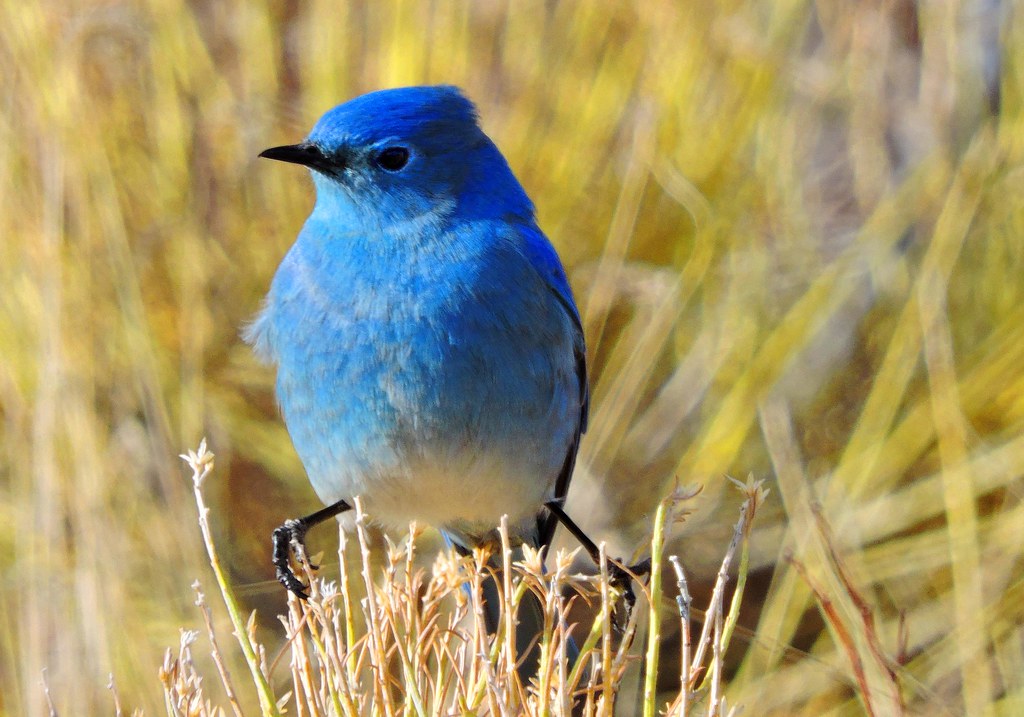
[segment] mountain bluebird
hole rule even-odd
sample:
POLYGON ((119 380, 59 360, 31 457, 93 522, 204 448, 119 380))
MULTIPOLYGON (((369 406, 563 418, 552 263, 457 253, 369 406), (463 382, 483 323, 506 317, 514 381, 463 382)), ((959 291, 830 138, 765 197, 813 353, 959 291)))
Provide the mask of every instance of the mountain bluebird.
POLYGON ((302 519, 289 521, 275 532, 275 562, 280 582, 302 597, 306 589, 289 568, 289 547, 301 559, 306 529, 351 507, 351 498, 361 495, 368 514, 383 525, 404 528, 412 520, 438 527, 459 550, 498 545, 497 524, 507 514, 513 542, 546 547, 559 519, 581 536, 562 511, 589 405, 583 330, 566 274, 553 247, 536 224, 533 205, 497 148, 479 127, 475 108, 456 87, 433 86, 383 90, 359 97, 326 112, 303 143, 266 149, 260 156, 310 167, 317 194, 315 207, 276 273, 262 309, 246 334, 259 355, 277 366, 277 395, 291 438, 317 494, 329 507, 302 519))

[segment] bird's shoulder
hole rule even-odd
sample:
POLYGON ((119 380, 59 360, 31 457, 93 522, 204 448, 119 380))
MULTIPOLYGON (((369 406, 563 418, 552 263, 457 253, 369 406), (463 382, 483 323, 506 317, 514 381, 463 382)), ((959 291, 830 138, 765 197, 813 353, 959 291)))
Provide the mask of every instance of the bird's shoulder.
POLYGON ((469 237, 470 251, 485 256, 488 262, 497 265, 506 272, 518 273, 546 286, 563 306, 576 325, 581 322, 566 272, 554 246, 534 222, 515 220, 490 220, 463 225, 458 231, 465 238, 469 237))

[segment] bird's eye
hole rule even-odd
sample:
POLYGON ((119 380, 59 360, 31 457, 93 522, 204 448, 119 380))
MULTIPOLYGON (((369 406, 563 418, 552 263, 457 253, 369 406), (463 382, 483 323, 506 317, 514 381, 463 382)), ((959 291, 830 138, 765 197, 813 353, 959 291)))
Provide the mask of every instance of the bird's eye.
POLYGON ((377 156, 375 161, 383 169, 390 172, 396 172, 400 170, 407 164, 410 154, 408 149, 404 147, 396 146, 383 149, 377 156))

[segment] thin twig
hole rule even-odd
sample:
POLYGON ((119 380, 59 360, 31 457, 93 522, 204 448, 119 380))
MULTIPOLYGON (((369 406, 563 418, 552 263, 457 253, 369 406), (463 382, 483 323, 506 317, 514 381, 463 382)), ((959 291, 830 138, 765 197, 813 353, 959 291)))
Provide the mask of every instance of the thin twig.
POLYGON ((230 704, 235 715, 242 717, 243 713, 238 701, 228 670, 217 642, 211 613, 201 589, 200 582, 197 580, 193 582, 192 587, 196 594, 195 604, 200 610, 207 629, 207 633, 211 644, 212 656, 220 677, 230 704))
POLYGON ((835 542, 823 513, 822 506, 818 503, 812 503, 811 508, 819 534, 828 551, 830 561, 846 591, 860 614, 864 635, 871 655, 887 676, 892 686, 891 695, 893 703, 894 714, 900 715, 905 714, 906 710, 899 681, 899 668, 897 663, 887 655, 880 641, 875 621, 874 613, 861 592, 856 588, 845 562, 838 553, 835 542))
POLYGON ((678 699, 678 714, 683 717, 687 714, 691 675, 691 638, 690 611, 692 603, 692 598, 689 592, 684 570, 677 556, 672 555, 668 558, 677 576, 677 583, 678 595, 676 599, 681 623, 681 650, 680 693, 678 699))
POLYGON ((875 713, 872 703, 871 691, 865 673, 864 666, 854 640, 831 600, 817 582, 811 579, 803 563, 794 557, 788 550, 784 558, 798 573, 815 595, 821 609, 830 624, 836 632, 850 661, 857 683, 860 688, 862 700, 866 711, 872 717, 875 713))
POLYGON ((202 483, 214 468, 214 454, 208 452, 205 437, 195 452, 191 451, 180 457, 188 463, 193 472, 194 494, 198 511, 198 519, 209 560, 234 628, 234 633, 244 655, 256 688, 261 707, 264 713, 273 717, 280 717, 271 687, 259 667, 255 649, 248 637, 234 594, 226 575, 220 564, 208 518, 209 510, 206 505, 202 493, 202 483))

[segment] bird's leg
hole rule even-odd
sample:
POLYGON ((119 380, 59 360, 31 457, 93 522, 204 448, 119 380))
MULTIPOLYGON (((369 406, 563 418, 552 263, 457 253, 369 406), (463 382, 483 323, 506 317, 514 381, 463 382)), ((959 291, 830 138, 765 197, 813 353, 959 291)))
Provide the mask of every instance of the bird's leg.
MULTIPOLYGON (((301 599, 308 599, 309 595, 306 591, 307 586, 300 581, 291 568, 289 560, 290 554, 294 554, 297 561, 308 564, 305 543, 305 533, 314 526, 351 509, 351 505, 343 499, 335 503, 307 516, 296 519, 288 519, 281 526, 274 530, 272 536, 273 554, 273 563, 276 568, 276 577, 281 584, 301 599)), ((319 567, 311 565, 313 569, 319 567)))
MULTIPOLYGON (((625 569, 615 564, 609 565, 611 583, 622 588, 623 596, 630 612, 634 606, 636 599, 632 588, 631 573, 635 575, 641 575, 649 573, 651 568, 650 559, 645 559, 625 569)), ((598 547, 590 538, 568 515, 562 507, 559 501, 548 501, 545 506, 569 531, 581 544, 596 564, 600 566, 600 551, 598 547)))

